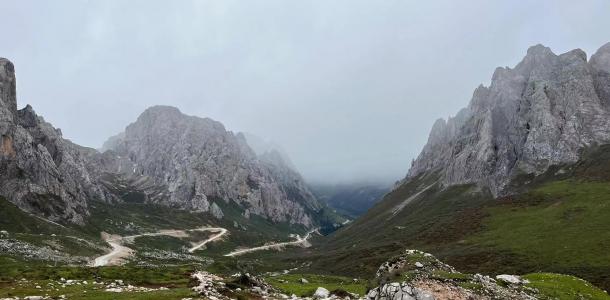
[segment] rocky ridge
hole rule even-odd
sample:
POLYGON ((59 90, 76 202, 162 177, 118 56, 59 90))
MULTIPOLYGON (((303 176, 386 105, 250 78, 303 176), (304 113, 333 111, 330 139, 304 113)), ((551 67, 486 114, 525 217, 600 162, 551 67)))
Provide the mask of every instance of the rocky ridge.
POLYGON ((96 150, 78 146, 63 138, 61 132, 35 113, 30 105, 17 111, 15 70, 13 64, 6 59, 0 57, 0 194, 23 210, 37 214, 54 221, 64 221, 82 224, 88 214, 87 199, 96 199, 110 202, 115 198, 106 188, 97 181, 98 173, 85 158, 96 150))
POLYGON ((477 274, 472 275, 460 273, 450 266, 440 261, 430 254, 416 250, 406 250, 404 253, 389 260, 381 265, 376 273, 376 277, 381 284, 367 293, 367 300, 387 300, 394 299, 417 300, 452 299, 499 299, 514 300, 518 299, 531 300, 537 299, 536 295, 538 291, 525 286, 526 281, 520 280, 518 276, 512 275, 500 275, 497 280, 485 275, 477 274), (512 283, 504 278, 515 279, 512 283))
POLYGON ((255 214, 277 222, 286 222, 310 227, 314 225, 313 215, 322 207, 309 190, 300 175, 287 165, 280 156, 271 151, 259 156, 250 148, 244 136, 227 131, 221 123, 210 119, 184 115, 177 108, 166 106, 155 106, 144 111, 135 122, 126 127, 125 132, 110 139, 103 147, 106 151, 104 155, 112 154, 120 159, 106 161, 106 171, 117 174, 129 180, 147 184, 157 189, 144 189, 149 201, 180 208, 213 213, 218 219, 223 217, 221 201, 228 203, 233 201, 244 209, 244 216, 255 214))
POLYGON ((594 145, 610 142, 610 42, 602 47, 587 62, 587 56, 582 50, 578 49, 559 55, 554 54, 549 48, 539 45, 531 47, 522 61, 514 68, 496 68, 489 87, 479 86, 475 91, 469 105, 447 121, 439 118, 433 126, 426 145, 409 170, 406 180, 425 173, 440 172, 442 182, 445 186, 459 184, 476 183, 489 188, 495 196, 508 193, 507 188, 512 178, 520 174, 542 174, 552 165, 576 163, 582 149, 594 145))

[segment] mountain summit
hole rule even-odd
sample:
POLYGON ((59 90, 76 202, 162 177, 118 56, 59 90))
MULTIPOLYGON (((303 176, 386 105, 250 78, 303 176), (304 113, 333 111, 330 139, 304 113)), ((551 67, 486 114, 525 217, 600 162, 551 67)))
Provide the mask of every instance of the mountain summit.
POLYGON ((103 148, 120 158, 120 163, 110 167, 109 171, 142 181, 147 179, 155 189, 146 192, 149 200, 162 204, 191 210, 210 211, 219 218, 223 215, 221 202, 227 203, 234 202, 244 209, 243 215, 258 215, 276 222, 283 222, 311 227, 315 225, 315 215, 322 207, 309 190, 299 174, 278 160, 271 161, 264 156, 257 156, 242 135, 227 131, 221 123, 208 118, 200 118, 183 114, 177 108, 168 106, 154 106, 144 111, 135 122, 126 127, 125 131, 106 142, 103 148))
POLYGON ((408 172, 407 179, 429 172, 440 172, 443 185, 475 183, 488 187, 494 195, 504 194, 511 179, 520 174, 541 174, 553 165, 577 162, 581 148, 610 141, 610 43, 600 48, 588 61, 585 53, 578 49, 559 55, 554 54, 549 48, 538 45, 529 48, 525 57, 515 68, 497 68, 493 75, 491 85, 487 87, 481 86, 476 89, 469 105, 452 118, 437 120, 430 133, 428 141, 408 172))

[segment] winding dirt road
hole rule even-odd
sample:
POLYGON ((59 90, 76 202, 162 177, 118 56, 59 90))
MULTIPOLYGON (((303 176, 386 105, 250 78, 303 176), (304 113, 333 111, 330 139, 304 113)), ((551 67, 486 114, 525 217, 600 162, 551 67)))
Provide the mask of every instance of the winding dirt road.
POLYGON ((188 250, 188 252, 192 253, 197 250, 204 246, 208 243, 220 238, 225 234, 229 231, 228 230, 224 228, 217 227, 215 228, 206 228, 208 232, 209 231, 218 231, 220 232, 197 245, 188 250))
MULTIPOLYGON (((211 231, 216 233, 212 236, 187 250, 192 253, 203 247, 208 243, 219 239, 230 231, 220 227, 204 227, 189 230, 163 230, 153 233, 146 233, 128 236, 114 236, 103 233, 104 239, 112 248, 111 252, 96 258, 92 264, 95 267, 113 265, 121 265, 127 257, 133 255, 135 251, 123 245, 122 242, 127 241, 133 242, 135 238, 147 236, 164 236, 187 237, 189 231, 211 231)), ((307 241, 313 233, 319 229, 315 229, 308 232, 302 237, 297 235, 295 241, 277 243, 256 247, 236 250, 225 255, 229 257, 237 256, 248 253, 265 250, 275 249, 279 250, 287 246, 298 245, 307 247, 309 245, 307 241)))
POLYGON ((133 250, 129 248, 122 245, 115 241, 106 241, 112 246, 112 251, 105 255, 95 258, 93 265, 95 267, 111 265, 117 265, 121 263, 123 259, 133 254, 133 250))
POLYGON ((191 253, 211 242, 220 238, 228 232, 225 228, 215 227, 202 227, 200 228, 185 230, 163 230, 153 233, 146 233, 128 236, 114 236, 106 235, 105 240, 112 248, 111 252, 96 258, 92 264, 94 267, 112 265, 120 265, 124 259, 134 254, 134 250, 122 245, 122 241, 133 241, 135 238, 147 236, 163 236, 186 237, 188 236, 187 232, 194 231, 214 231, 219 233, 199 243, 188 251, 191 253))
POLYGON ((276 249, 278 250, 286 246, 295 245, 303 245, 308 246, 307 241, 312 233, 317 231, 319 229, 315 229, 306 233, 304 237, 297 235, 295 241, 287 242, 276 243, 262 246, 244 249, 236 250, 225 255, 229 257, 237 256, 248 253, 264 250, 276 249))

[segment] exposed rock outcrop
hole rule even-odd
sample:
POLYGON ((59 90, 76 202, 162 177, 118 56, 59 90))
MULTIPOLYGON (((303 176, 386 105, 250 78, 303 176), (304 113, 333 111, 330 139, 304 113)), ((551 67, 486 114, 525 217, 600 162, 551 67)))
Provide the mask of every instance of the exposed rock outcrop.
POLYGON ((35 113, 29 105, 17 111, 15 70, 13 64, 6 59, 0 57, 0 133, 1 137, 0 156, 0 194, 23 210, 41 215, 53 221, 65 221, 82 224, 88 214, 87 199, 95 199, 109 201, 114 198, 103 186, 97 183, 95 170, 90 169, 85 157, 95 150, 78 146, 62 138, 61 132, 35 113))
POLYGON ((388 300, 395 299, 418 300, 451 299, 481 299, 532 300, 537 299, 536 295, 537 291, 524 285, 522 281, 505 285, 500 285, 491 277, 478 274, 473 275, 460 273, 450 266, 440 261, 430 254, 415 250, 406 250, 403 254, 389 260, 379 267, 376 276, 380 283, 378 287, 372 289, 367 293, 366 300, 388 300))
POLYGON ((477 183, 490 188, 494 196, 504 194, 511 179, 520 174, 541 174, 553 165, 577 162, 581 149, 592 145, 610 142, 610 43, 599 49, 587 63, 587 55, 580 48, 557 56, 549 48, 539 45, 531 47, 522 61, 514 69, 497 67, 490 86, 477 88, 469 105, 454 117, 447 120, 439 120, 434 124, 427 143, 418 158, 413 162, 406 179, 428 172, 441 171, 443 185, 477 183))
POLYGON ((236 135, 226 130, 222 124, 210 119, 184 115, 177 108, 166 106, 155 106, 144 111, 135 122, 126 127, 125 132, 112 138, 103 147, 119 158, 106 162, 107 170, 134 180, 147 181, 161 189, 147 195, 149 200, 174 207, 202 211, 210 211, 216 218, 222 218, 223 214, 219 201, 229 202, 233 201, 246 210, 247 215, 256 214, 277 222, 286 222, 308 226, 314 226, 313 215, 322 207, 305 185, 299 174, 282 162, 281 157, 271 152, 258 156, 252 151, 243 135, 236 135))

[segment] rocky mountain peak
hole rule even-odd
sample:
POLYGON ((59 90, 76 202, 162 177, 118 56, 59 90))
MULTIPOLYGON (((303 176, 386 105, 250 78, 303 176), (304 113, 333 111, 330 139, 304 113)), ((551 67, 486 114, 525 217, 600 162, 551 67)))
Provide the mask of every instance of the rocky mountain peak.
POLYGON ((244 135, 236 135, 226 129, 221 123, 208 118, 200 118, 183 114, 176 108, 168 106, 154 106, 144 111, 135 122, 127 126, 124 132, 106 142, 103 148, 109 150, 126 161, 110 164, 109 171, 130 177, 145 178, 158 188, 148 195, 149 200, 170 206, 213 213, 217 217, 223 215, 221 202, 228 204, 235 203, 245 209, 244 215, 256 214, 276 222, 285 222, 310 226, 314 225, 314 213, 320 206, 315 198, 304 184, 299 174, 283 165, 272 163, 261 156, 257 156, 248 144, 244 135))
POLYGON ((551 56, 555 56, 555 55, 550 48, 545 46, 541 44, 537 44, 528 48, 526 58, 524 59, 528 59, 530 57, 538 57, 538 58, 542 57, 551 56))
POLYGON ((610 55, 610 42, 607 43, 600 47, 592 57, 592 61, 593 60, 593 56, 599 56, 610 55))
POLYGON ((557 56, 548 47, 537 45, 529 48, 525 57, 515 68, 496 68, 490 87, 481 86, 476 89, 468 107, 446 122, 436 121, 431 132, 429 141, 413 164, 407 178, 431 171, 441 171, 444 185, 475 183, 488 187, 496 195, 503 194, 511 178, 518 174, 539 174, 545 171, 552 165, 575 162, 578 158, 581 149, 591 145, 610 141, 610 115, 608 109, 610 98, 610 46, 604 45, 587 63, 585 51, 576 49, 557 56))
POLYGON ((7 111, 1 115, 9 119, 5 119, 0 120, 1 121, 12 121, 12 116, 16 113, 17 109, 16 94, 16 82, 14 65, 8 59, 4 58, 0 58, 0 102, 0 107, 7 111))

